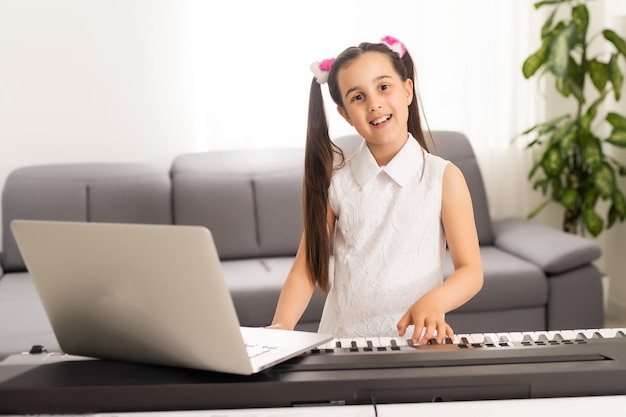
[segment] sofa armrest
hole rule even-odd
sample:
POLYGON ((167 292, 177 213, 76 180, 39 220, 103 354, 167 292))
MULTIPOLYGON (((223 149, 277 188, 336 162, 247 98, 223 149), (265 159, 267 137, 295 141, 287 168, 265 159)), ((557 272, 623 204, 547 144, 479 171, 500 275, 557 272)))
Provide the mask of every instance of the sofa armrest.
POLYGON ((501 249, 540 266, 547 274, 557 274, 589 264, 601 256, 601 250, 600 246, 587 239, 546 226, 533 223, 527 220, 516 218, 508 218, 494 222, 494 244, 501 249))

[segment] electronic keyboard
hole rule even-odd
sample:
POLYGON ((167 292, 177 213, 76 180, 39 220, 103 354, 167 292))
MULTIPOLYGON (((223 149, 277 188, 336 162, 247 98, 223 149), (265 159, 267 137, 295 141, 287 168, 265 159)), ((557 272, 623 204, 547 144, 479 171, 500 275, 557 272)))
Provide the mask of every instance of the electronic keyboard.
POLYGON ((441 345, 431 342, 416 346, 406 340, 395 338, 339 339, 255 375, 241 376, 179 368, 76 357, 44 351, 11 356, 0 363, 0 414, 81 414, 142 411, 240 409, 302 406, 410 403, 448 401, 626 395, 626 329, 567 330, 552 332, 526 332, 461 334, 441 345))
POLYGON ((537 332, 522 332, 459 334, 452 340, 448 338, 444 344, 438 344, 434 339, 420 345, 413 344, 412 340, 395 337, 369 338, 351 338, 335 339, 311 351, 306 355, 294 359, 280 368, 291 370, 371 369, 382 368, 451 366, 485 364, 555 362, 591 360, 599 360, 597 349, 585 349, 577 346, 587 345, 596 346, 606 344, 615 344, 626 348, 626 328, 592 329, 537 332))

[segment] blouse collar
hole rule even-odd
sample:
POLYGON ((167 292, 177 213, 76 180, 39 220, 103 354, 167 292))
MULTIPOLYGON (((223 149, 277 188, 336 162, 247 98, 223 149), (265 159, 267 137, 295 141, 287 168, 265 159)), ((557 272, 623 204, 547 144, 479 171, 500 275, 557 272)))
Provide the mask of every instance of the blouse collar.
POLYGON ((423 150, 419 143, 409 134, 408 140, 387 165, 383 166, 379 166, 364 141, 350 160, 353 174, 360 187, 364 188, 368 182, 374 178, 382 171, 386 172, 389 177, 400 186, 404 187, 412 177, 421 171, 423 162, 423 150))

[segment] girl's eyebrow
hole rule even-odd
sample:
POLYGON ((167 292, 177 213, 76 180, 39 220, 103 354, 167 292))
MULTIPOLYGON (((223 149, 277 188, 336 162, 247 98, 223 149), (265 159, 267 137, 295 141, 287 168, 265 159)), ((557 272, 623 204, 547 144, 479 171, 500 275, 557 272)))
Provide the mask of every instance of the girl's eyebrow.
MULTIPOLYGON (((362 88, 359 86, 355 86, 349 89, 348 89, 344 95, 344 98, 347 98, 348 95, 354 91, 360 90, 362 88)), ((380 75, 372 80, 372 82, 376 82, 387 78, 393 78, 389 75, 380 75)))

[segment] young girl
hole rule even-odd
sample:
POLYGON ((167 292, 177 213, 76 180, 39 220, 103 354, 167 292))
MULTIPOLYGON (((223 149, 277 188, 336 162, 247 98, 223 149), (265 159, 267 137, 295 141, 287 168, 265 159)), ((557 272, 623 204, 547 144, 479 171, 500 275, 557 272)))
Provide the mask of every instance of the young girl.
POLYGON ((304 178, 304 231, 295 260, 282 289, 271 328, 293 329, 307 306, 316 286, 328 292, 318 332, 330 333, 337 337, 397 336, 409 335, 416 344, 436 338, 439 344, 454 333, 445 320, 445 314, 466 302, 480 290, 483 281, 482 268, 470 194, 461 171, 451 163, 429 153, 421 125, 414 83, 414 64, 403 44, 391 37, 384 37, 381 43, 365 43, 347 49, 336 58, 313 64, 312 68, 316 76, 311 84, 304 178), (329 137, 320 84, 326 82, 339 113, 365 139, 360 148, 348 160, 329 137), (446 240, 455 269, 454 273, 443 282, 443 263, 446 240), (329 280, 331 241, 333 246, 334 272, 329 280))

